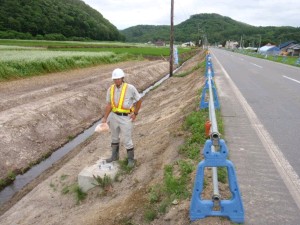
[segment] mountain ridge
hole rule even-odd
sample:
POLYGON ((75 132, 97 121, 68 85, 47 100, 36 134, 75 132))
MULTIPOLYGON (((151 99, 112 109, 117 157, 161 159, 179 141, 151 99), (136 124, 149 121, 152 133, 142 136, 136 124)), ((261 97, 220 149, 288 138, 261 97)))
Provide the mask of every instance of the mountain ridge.
MULTIPOLYGON (((234 20, 229 17, 220 15, 215 13, 203 13, 199 14, 191 15, 190 18, 174 26, 174 33, 175 41, 180 42, 193 41, 197 43, 200 40, 202 40, 204 35, 206 36, 211 44, 223 44, 228 40, 234 40, 238 41, 242 38, 245 42, 245 46, 258 44, 260 38, 261 44, 282 42, 290 40, 294 40, 300 43, 300 28, 289 26, 276 27, 274 26, 268 26, 264 27, 260 26, 255 26, 234 20)), ((126 41, 133 42, 144 42, 162 40, 169 40, 170 25, 138 25, 119 31, 126 37, 126 41)))

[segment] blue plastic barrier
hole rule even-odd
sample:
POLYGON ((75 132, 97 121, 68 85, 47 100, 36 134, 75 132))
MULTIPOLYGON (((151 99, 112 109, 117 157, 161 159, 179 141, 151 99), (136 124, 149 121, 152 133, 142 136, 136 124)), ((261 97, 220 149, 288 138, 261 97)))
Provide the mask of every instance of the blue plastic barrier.
POLYGON ((234 167, 231 161, 227 160, 228 150, 224 140, 220 139, 220 151, 214 153, 211 149, 212 145, 212 140, 207 140, 204 147, 203 152, 205 159, 201 161, 198 165, 194 187, 192 197, 190 208, 190 217, 191 221, 204 218, 208 216, 221 216, 228 217, 232 221, 236 223, 244 223, 244 210, 239 189, 235 171, 234 167), (203 190, 204 178, 204 171, 205 167, 227 167, 229 186, 232 196, 231 200, 220 200, 220 210, 214 211, 214 204, 212 200, 205 200, 201 199, 201 194, 203 190))
MULTIPOLYGON (((200 109, 208 108, 209 107, 209 103, 208 101, 206 102, 205 100, 207 91, 209 88, 208 80, 207 78, 204 86, 202 90, 201 100, 200 102, 200 106, 199 104, 200 109)), ((215 108, 218 109, 220 108, 220 106, 219 102, 216 88, 213 80, 211 80, 212 89, 213 93, 214 103, 215 108)))
POLYGON ((206 61, 206 68, 205 75, 207 78, 210 74, 211 77, 214 77, 214 70, 212 65, 211 58, 208 58, 206 61), (211 61, 208 61, 209 60, 211 61))

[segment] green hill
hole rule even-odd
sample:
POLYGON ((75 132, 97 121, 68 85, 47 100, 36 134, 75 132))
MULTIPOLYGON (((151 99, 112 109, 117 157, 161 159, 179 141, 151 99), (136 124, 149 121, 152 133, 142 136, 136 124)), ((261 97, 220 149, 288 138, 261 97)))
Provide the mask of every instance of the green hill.
POLYGON ((0 38, 41 39, 55 39, 62 40, 66 38, 73 40, 89 39, 110 41, 119 40, 124 40, 124 38, 115 26, 102 16, 103 15, 80 0, 0 0, 0 38))
MULTIPOLYGON (((194 41, 198 43, 198 39, 203 39, 203 36, 206 35, 210 44, 223 44, 228 40, 240 41, 242 36, 245 42, 244 46, 246 47, 250 45, 257 45, 257 44, 261 35, 262 40, 261 44, 272 43, 278 44, 286 41, 293 40, 300 42, 300 28, 290 27, 289 26, 283 27, 267 26, 269 27, 254 26, 236 21, 230 18, 216 14, 197 14, 191 16, 189 19, 175 26, 174 27, 174 35, 175 41, 180 42, 194 41)), ((125 36, 127 42, 144 42, 162 40, 168 41, 169 39, 170 26, 158 26, 140 25, 138 26, 131 27, 121 31, 125 36)))

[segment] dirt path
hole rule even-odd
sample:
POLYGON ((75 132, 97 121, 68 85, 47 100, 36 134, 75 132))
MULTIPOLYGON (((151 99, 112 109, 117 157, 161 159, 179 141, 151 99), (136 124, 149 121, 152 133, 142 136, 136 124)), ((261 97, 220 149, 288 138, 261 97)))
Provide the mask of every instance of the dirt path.
MULTIPOLYGON (((3 214, 0 218, 0 224, 4 225, 15 224, 33 225, 44 224, 76 224, 80 225, 99 224, 113 225, 122 224, 149 224, 144 221, 143 214, 144 206, 147 201, 147 194, 150 187, 163 179, 163 167, 179 159, 178 148, 183 142, 184 136, 181 127, 185 116, 192 110, 197 108, 197 92, 203 84, 202 72, 198 70, 183 78, 172 77, 144 97, 142 108, 135 123, 134 138, 136 152, 137 166, 131 174, 123 175, 119 182, 115 182, 111 191, 106 195, 99 195, 99 189, 95 188, 89 191, 86 199, 78 205, 71 194, 61 194, 66 187, 77 182, 77 175, 85 167, 91 165, 101 157, 107 157, 110 153, 110 134, 95 134, 77 148, 52 170, 35 181, 30 192, 3 214)), ((110 72, 116 66, 105 66, 75 71, 74 79, 70 78, 68 72, 61 76, 57 75, 59 82, 56 78, 48 77, 54 84, 46 87, 43 80, 48 78, 35 78, 38 84, 32 89, 24 85, 15 97, 9 87, 1 88, 1 94, 13 99, 12 104, 2 100, 2 112, 0 112, 1 123, 6 129, 10 127, 22 109, 30 109, 39 122, 34 125, 24 124, 24 130, 31 134, 32 129, 41 126, 35 137, 31 137, 31 142, 23 142, 27 139, 12 143, 15 147, 15 155, 19 154, 20 147, 24 145, 23 154, 27 161, 33 155, 37 156, 41 146, 52 145, 63 142, 58 136, 74 133, 102 115, 104 107, 104 95, 110 83, 110 72), (50 137, 49 141, 49 135, 38 144, 33 144, 36 140, 40 140, 46 132, 55 134, 52 122, 59 129, 68 126, 73 127, 50 137), (31 99, 30 93, 37 93, 39 97, 31 99), (56 102, 63 102, 59 107, 55 109, 56 102), (8 122, 2 123, 4 117, 8 122), (63 121, 70 117, 67 123, 63 121), (57 113, 58 108, 63 112, 57 113), (47 118, 48 123, 42 122, 47 118), (97 74, 101 68, 101 75, 97 74), (29 130, 26 126, 32 126, 29 130)), ((125 63, 119 67, 123 67, 128 74, 127 81, 136 85, 141 90, 152 82, 165 75, 168 68, 168 63, 162 61, 148 62, 125 63)), ((168 212, 151 223, 157 225, 190 224, 188 215, 189 207, 189 199, 170 208, 168 212)), ((208 218, 191 224, 231 224, 226 220, 221 220, 217 218, 208 218)), ((203 59, 203 55, 198 55, 183 66, 182 70, 189 70, 203 59)), ((1 157, 4 156, 6 160, 15 163, 15 158, 6 157, 7 151, 3 153, 3 147, 9 147, 1 142, 1 157)), ((22 128, 21 119, 13 124, 20 125, 9 130, 17 132, 22 128)), ((125 158, 125 149, 121 148, 121 158, 125 158)), ((2 132, 0 138, 9 138, 2 132)), ((6 164, 1 170, 11 164, 6 164)), ((30 121, 30 116, 26 115, 30 121)))

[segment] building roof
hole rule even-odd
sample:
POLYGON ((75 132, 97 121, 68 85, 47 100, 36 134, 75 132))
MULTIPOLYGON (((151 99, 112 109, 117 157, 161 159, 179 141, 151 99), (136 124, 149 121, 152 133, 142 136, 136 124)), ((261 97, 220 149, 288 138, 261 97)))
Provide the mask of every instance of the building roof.
POLYGON ((260 48, 259 49, 260 52, 275 51, 280 51, 280 50, 277 46, 273 45, 266 45, 260 48))
POLYGON ((271 46, 266 45, 262 47, 260 47, 258 52, 262 54, 268 54, 275 55, 280 53, 280 49, 276 46, 275 45, 271 45, 271 46))
POLYGON ((286 47, 292 44, 296 44, 296 41, 295 41, 291 40, 293 41, 288 41, 283 43, 278 46, 278 48, 280 48, 281 49, 286 47))
POLYGON ((286 49, 290 49, 299 50, 300 48, 300 44, 294 44, 290 46, 286 49))

